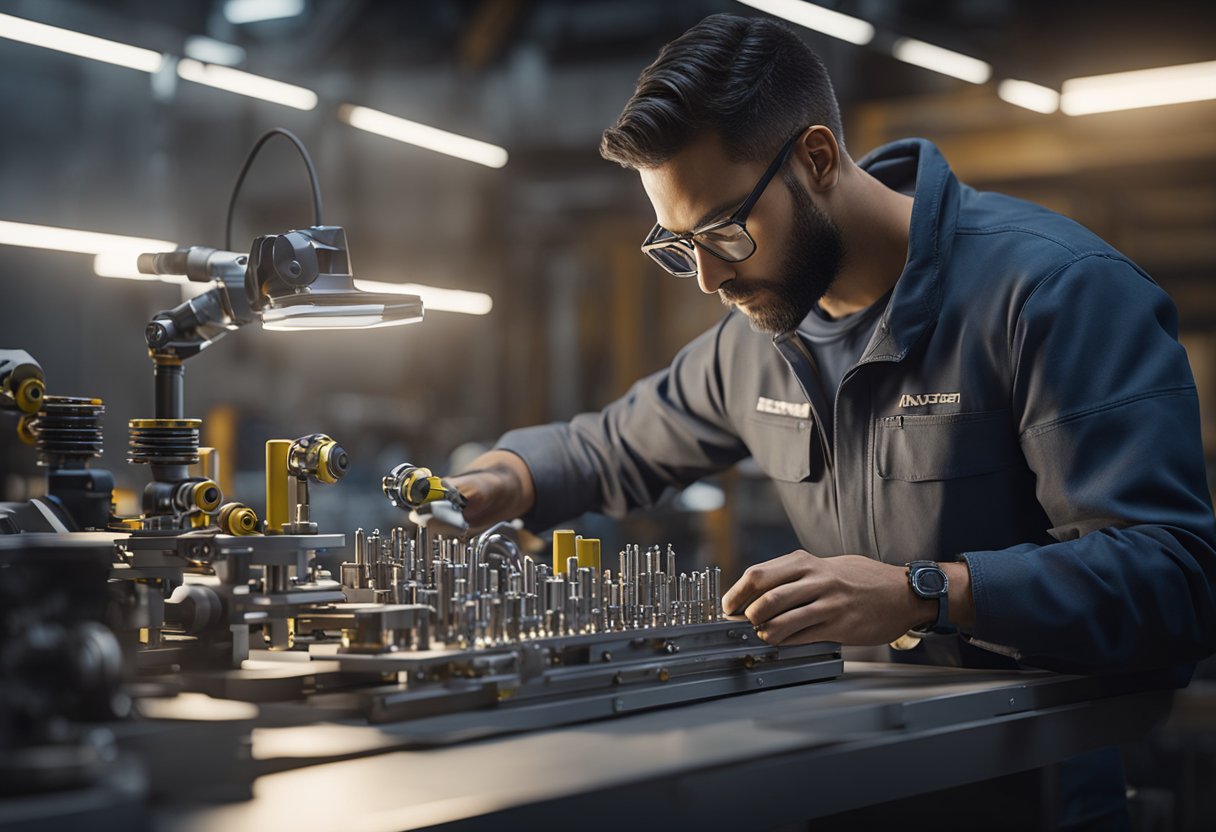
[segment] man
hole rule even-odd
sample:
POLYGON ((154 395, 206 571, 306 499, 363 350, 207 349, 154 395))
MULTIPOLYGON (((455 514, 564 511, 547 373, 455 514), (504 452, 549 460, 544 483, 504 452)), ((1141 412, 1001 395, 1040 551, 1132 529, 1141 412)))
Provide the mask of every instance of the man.
POLYGON ((857 163, 848 155, 832 86, 821 61, 792 32, 771 21, 716 14, 668 45, 641 77, 618 122, 603 134, 602 155, 638 172, 658 218, 642 249, 666 270, 718 295, 731 310, 719 324, 687 346, 667 369, 641 381, 605 410, 552 425, 509 432, 457 482, 475 525, 518 515, 539 529, 592 509, 622 514, 750 455, 775 482, 803 549, 750 568, 722 599, 727 612, 742 611, 769 643, 885 644, 917 629, 922 638, 908 658, 972 666, 1031 667, 1087 673, 1169 670, 1184 684, 1192 663, 1216 649, 1216 534, 1205 477, 1194 386, 1169 298, 1135 264, 1081 226, 1035 205, 961 185, 931 142, 911 138, 877 149, 857 163))

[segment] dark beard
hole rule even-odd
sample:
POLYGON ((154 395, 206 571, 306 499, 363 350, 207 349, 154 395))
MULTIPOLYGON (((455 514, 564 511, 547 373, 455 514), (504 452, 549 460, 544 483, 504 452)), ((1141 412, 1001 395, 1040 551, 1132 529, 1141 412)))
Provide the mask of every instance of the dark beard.
POLYGON ((788 249, 775 280, 729 281, 719 288, 719 298, 728 307, 755 297, 761 288, 766 289, 771 298, 742 310, 754 330, 775 335, 792 330, 806 317, 831 286, 840 270, 844 255, 843 239, 839 230, 825 213, 819 209, 797 179, 787 174, 781 177, 792 195, 795 210, 794 225, 788 249))

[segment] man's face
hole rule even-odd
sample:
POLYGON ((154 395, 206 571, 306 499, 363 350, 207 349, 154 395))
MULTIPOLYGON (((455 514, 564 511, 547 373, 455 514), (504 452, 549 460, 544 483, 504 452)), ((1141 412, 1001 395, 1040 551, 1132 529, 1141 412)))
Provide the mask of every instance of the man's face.
MULTIPOLYGON (((747 230, 756 242, 756 252, 744 261, 729 263, 697 247, 698 282, 705 293, 717 293, 725 305, 738 307, 756 330, 776 335, 796 327, 825 293, 839 272, 844 251, 840 231, 816 204, 793 170, 798 161, 791 158, 762 194, 746 221, 747 230)), ((698 138, 665 164, 640 170, 643 185, 653 205, 660 225, 675 233, 690 231, 732 214, 746 198, 763 173, 769 159, 746 163, 730 162, 716 134, 698 138)))

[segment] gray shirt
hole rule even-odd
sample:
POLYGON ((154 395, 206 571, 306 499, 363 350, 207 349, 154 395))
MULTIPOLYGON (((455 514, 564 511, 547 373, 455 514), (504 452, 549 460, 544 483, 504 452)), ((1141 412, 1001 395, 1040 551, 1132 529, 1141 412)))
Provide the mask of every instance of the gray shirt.
POLYGON ((826 400, 833 403, 843 375, 858 362, 869 343, 877 326, 880 315, 886 307, 891 295, 890 290, 867 308, 839 318, 833 318, 817 304, 796 330, 815 360, 826 400))

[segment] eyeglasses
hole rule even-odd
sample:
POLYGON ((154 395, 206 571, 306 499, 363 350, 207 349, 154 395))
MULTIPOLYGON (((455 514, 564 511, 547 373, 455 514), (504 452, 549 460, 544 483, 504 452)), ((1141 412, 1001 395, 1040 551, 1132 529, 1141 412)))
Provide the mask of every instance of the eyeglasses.
POLYGON ((803 133, 802 128, 788 140, 745 200, 731 216, 687 233, 675 234, 656 224, 647 236, 640 249, 671 274, 680 277, 695 277, 697 273, 695 250, 697 246, 726 262, 741 262, 754 254, 757 245, 746 229, 746 219, 772 179, 788 158, 797 141, 803 133))

